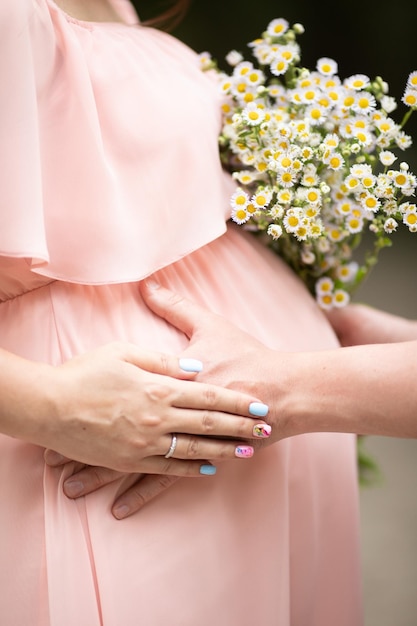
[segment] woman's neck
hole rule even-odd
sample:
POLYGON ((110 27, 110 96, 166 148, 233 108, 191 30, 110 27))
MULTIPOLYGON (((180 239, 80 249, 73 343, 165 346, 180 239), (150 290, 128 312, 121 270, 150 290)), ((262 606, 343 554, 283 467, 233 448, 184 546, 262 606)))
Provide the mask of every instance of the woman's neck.
POLYGON ((123 20, 114 8, 109 0, 53 0, 57 5, 70 16, 83 21, 100 22, 123 22, 123 20))

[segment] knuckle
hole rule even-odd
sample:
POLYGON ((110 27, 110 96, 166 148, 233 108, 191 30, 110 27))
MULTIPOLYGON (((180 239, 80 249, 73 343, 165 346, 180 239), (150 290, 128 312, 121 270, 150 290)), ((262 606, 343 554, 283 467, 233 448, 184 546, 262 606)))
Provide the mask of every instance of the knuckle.
POLYGON ((129 508, 131 508, 133 512, 138 509, 145 505, 149 499, 146 493, 139 490, 139 488, 133 488, 128 492, 126 493, 123 499, 123 504, 128 504, 129 508))
POLYGON ((174 476, 166 475, 161 475, 159 476, 158 476, 155 482, 154 489, 155 495, 161 491, 162 491, 169 487, 175 482, 177 481, 178 477, 174 476))
POLYGON ((239 418, 236 422, 236 436, 239 438, 246 438, 249 434, 252 438, 253 421, 246 418, 239 418))
POLYGON ((106 482, 105 478, 108 472, 103 468, 97 467, 90 467, 89 470, 90 484, 94 485, 95 487, 99 487, 103 486, 106 482))
POLYGON ((221 446, 220 445, 217 455, 216 455, 218 459, 223 459, 234 458, 235 456, 235 445, 225 444, 221 446))
POLYGON ((186 453, 187 458, 193 459, 198 458, 199 451, 199 447, 200 448, 198 439, 195 437, 191 437, 189 441, 188 442, 186 453))
POLYGON ((184 305, 185 303, 185 298, 180 295, 181 294, 174 293, 170 293, 167 299, 169 304, 170 305, 177 308, 184 305))
POLYGON ((153 402, 158 403, 162 401, 166 401, 171 395, 172 391, 169 385, 161 382, 152 382, 147 384, 145 392, 147 397, 149 401, 153 402))
POLYGON ((203 429, 205 434, 210 434, 213 432, 214 428, 214 419, 213 415, 209 412, 207 411, 203 413, 202 418, 202 427, 203 429))
POLYGON ((211 387, 206 387, 204 390, 203 394, 205 401, 205 402, 208 407, 212 407, 216 405, 218 399, 218 395, 216 391, 211 387))
POLYGON ((159 356, 159 360, 160 372, 161 374, 165 374, 169 373, 170 369, 170 360, 167 354, 161 353, 159 356))

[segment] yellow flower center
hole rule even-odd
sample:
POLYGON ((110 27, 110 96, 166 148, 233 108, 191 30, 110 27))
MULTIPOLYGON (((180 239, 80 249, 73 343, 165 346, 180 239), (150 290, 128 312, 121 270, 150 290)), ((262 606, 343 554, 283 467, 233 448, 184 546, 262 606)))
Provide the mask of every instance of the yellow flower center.
POLYGON ((365 202, 366 206, 371 209, 375 208, 377 206, 377 202, 376 198, 372 197, 368 197, 365 202))
POLYGON ((368 98, 364 97, 363 97, 359 99, 358 102, 359 107, 363 109, 368 107, 369 106, 369 102, 368 98))

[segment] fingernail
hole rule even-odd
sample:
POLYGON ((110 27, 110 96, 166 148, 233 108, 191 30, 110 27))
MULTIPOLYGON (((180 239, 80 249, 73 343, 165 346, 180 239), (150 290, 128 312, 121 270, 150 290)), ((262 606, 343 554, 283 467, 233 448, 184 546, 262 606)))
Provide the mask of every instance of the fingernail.
POLYGON ((79 495, 83 492, 84 488, 84 484, 80 481, 75 481, 69 480, 64 482, 64 490, 67 496, 74 497, 78 496, 79 495))
POLYGON ((203 368, 203 363, 200 361, 196 359, 188 358, 182 358, 180 359, 179 360, 179 365, 182 370, 188 372, 201 372, 203 368))
POLYGON ((200 466, 200 474, 209 476, 210 475, 215 475, 217 470, 217 469, 215 466, 211 465, 204 465, 200 466))
POLYGON ((146 284, 149 289, 154 290, 158 289, 160 286, 160 285, 154 278, 150 277, 145 280, 146 284))
POLYGON ((112 509, 112 512, 114 516, 118 519, 122 519, 129 515, 130 511, 130 508, 126 505, 121 505, 112 509))
POLYGON ((243 458, 248 458, 252 457, 254 452, 254 448, 250 446, 237 446, 235 450, 235 453, 236 457, 243 458))
POLYGON ((272 429, 270 425, 266 424, 256 424, 253 428, 253 435, 256 437, 262 438, 266 438, 270 436, 271 434, 272 429))
POLYGON ((252 415, 260 417, 264 417, 268 414, 269 408, 268 406, 262 403, 258 402, 252 402, 249 406, 249 413, 252 415))

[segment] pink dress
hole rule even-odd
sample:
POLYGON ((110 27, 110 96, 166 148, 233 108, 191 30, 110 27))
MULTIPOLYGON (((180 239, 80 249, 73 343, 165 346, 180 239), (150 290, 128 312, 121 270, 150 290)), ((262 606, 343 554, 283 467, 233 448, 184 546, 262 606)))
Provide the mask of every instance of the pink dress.
MULTIPOLYGON (((138 19, 127 0, 114 0, 126 23, 84 23, 69 17, 50 0, 5 0, 0 3, 0 180, 0 346, 31 359, 58 364, 74 355, 115 339, 132 341, 141 346, 176 353, 185 344, 182 336, 147 310, 138 293, 137 282, 153 272, 168 286, 234 321, 270 345, 287 350, 318 349, 336 346, 335 337, 305 289, 281 261, 244 236, 241 229, 228 226, 230 182, 221 171, 216 143, 220 120, 218 95, 213 81, 200 71, 195 53, 169 35, 135 24, 138 19)), ((0 622, 6 626, 355 626, 362 624, 358 536, 358 495, 354 436, 338 434, 310 434, 283 441, 260 452, 253 461, 224 463, 213 478, 181 480, 138 513, 125 521, 115 521, 109 507, 126 478, 76 502, 63 496, 62 481, 72 468, 50 469, 43 462, 43 449, 1 435, 0 441, 0 622)))

